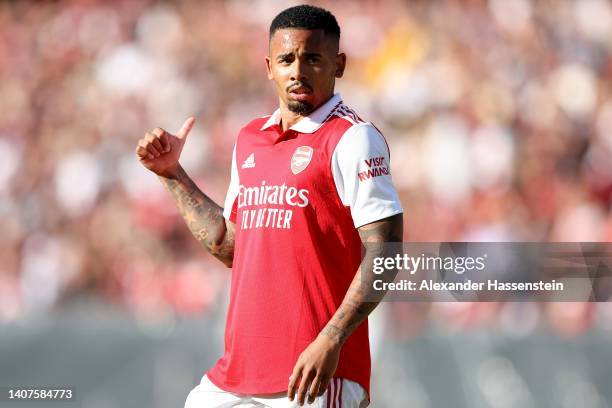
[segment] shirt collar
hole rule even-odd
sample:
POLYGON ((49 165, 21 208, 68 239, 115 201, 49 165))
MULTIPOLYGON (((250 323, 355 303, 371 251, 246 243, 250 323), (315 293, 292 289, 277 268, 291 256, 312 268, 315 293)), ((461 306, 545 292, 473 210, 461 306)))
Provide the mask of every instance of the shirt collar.
MULTIPOLYGON (((290 128, 291 129, 301 133, 313 133, 320 128, 329 117, 332 112, 342 101, 341 97, 339 93, 335 93, 331 98, 308 116, 301 119, 290 128)), ((269 118, 261 128, 262 131, 276 124, 277 126, 280 122, 281 117, 280 114, 280 109, 277 109, 269 118)))

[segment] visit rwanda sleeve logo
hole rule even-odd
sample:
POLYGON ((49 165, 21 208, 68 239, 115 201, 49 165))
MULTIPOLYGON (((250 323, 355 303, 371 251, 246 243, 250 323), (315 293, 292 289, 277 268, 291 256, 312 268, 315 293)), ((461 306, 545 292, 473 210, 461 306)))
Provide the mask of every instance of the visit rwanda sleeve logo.
POLYGON ((293 155, 291 161, 291 170, 294 175, 296 175, 301 172, 304 171, 309 164, 311 160, 313 155, 313 151, 312 147, 308 146, 301 146, 296 149, 293 155))
POLYGON ((358 172, 358 177, 360 182, 362 182, 370 179, 376 177, 389 175, 389 169, 387 165, 383 156, 378 157, 373 157, 363 161, 367 167, 366 170, 358 172))

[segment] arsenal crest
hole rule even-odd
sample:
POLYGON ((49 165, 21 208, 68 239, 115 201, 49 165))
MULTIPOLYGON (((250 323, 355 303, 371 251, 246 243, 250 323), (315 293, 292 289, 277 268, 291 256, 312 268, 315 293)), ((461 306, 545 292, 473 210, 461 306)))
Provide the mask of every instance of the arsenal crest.
POLYGON ((307 167, 311 160, 313 155, 313 151, 312 147, 308 146, 301 146, 296 149, 293 155, 291 161, 291 171, 296 175, 301 172, 307 167))

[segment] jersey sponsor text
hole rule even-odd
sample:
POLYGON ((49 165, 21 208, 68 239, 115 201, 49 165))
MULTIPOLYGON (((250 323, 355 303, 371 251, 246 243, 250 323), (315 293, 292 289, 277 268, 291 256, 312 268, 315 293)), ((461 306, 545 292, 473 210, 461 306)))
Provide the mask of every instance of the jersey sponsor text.
POLYGON ((284 183, 281 185, 268 185, 264 179, 260 186, 248 187, 240 184, 238 198, 238 209, 242 213, 241 229, 268 228, 290 229, 293 215, 293 209, 289 208, 268 208, 269 205, 300 207, 306 207, 309 203, 308 197, 309 191, 306 189, 299 189, 292 186, 288 186, 284 183), (258 208, 248 208, 250 207, 260 207, 258 208))
POLYGON ((382 156, 378 157, 373 157, 363 161, 367 165, 368 169, 364 171, 358 172, 359 182, 364 181, 376 177, 389 174, 389 170, 385 163, 385 158, 382 156))

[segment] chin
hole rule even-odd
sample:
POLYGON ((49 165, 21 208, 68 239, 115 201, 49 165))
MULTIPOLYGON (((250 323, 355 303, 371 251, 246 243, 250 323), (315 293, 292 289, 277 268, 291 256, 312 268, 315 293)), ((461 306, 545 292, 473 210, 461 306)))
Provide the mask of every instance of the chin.
POLYGON ((313 111, 313 107, 310 103, 306 102, 298 101, 290 101, 288 104, 288 109, 292 112, 303 116, 308 114, 312 112, 313 111))

